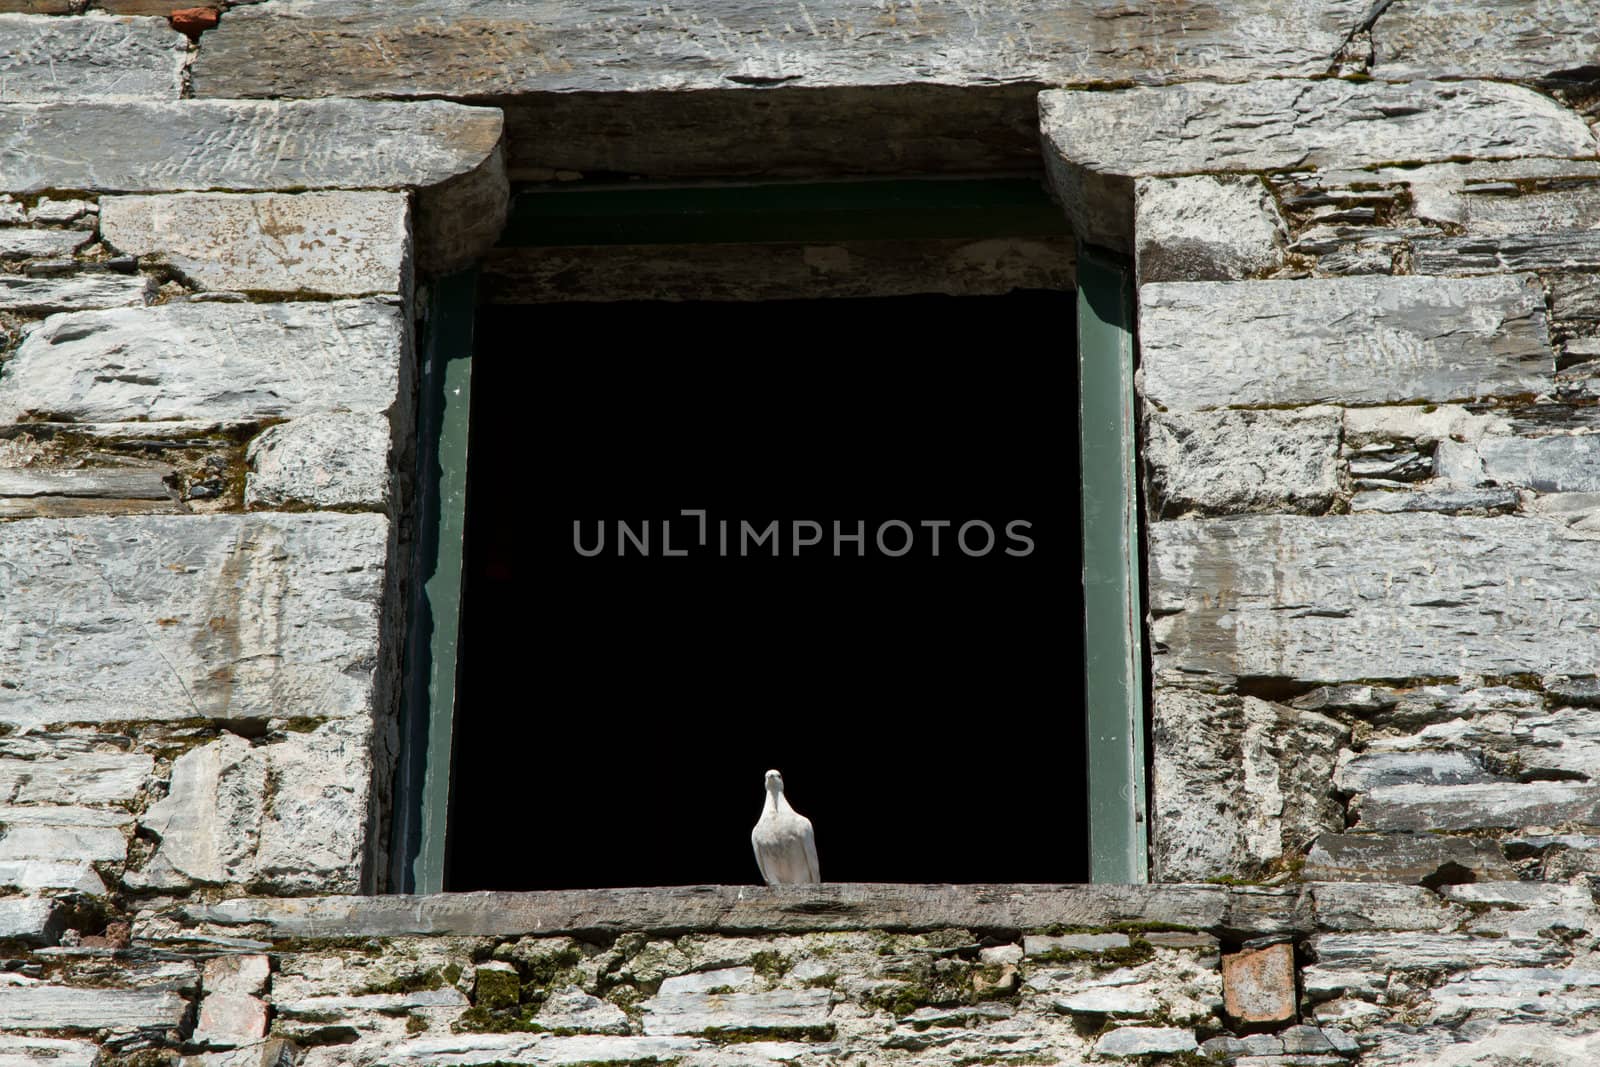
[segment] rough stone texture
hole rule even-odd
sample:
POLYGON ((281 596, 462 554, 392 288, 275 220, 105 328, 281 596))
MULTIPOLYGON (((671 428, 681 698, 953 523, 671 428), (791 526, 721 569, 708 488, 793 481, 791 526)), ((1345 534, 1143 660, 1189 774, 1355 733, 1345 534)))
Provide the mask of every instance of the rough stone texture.
POLYGON ((1548 389, 1556 366, 1545 319, 1543 291, 1535 275, 1466 278, 1345 278, 1284 281, 1158 283, 1141 287, 1140 332, 1146 401, 1170 410, 1335 402, 1353 405, 1462 400, 1536 393, 1548 389))
POLYGON ((1529 488, 1541 493, 1600 492, 1600 434, 1564 435, 1536 438, 1510 437, 1485 437, 1478 447, 1485 476, 1499 484, 1529 488))
POLYGON ((1150 528, 1150 597, 1157 672, 1277 677, 1329 683, 1387 678, 1454 677, 1466 673, 1592 673, 1600 622, 1592 591, 1600 550, 1594 542, 1568 539, 1560 526, 1540 520, 1481 519, 1425 515, 1361 515, 1322 517, 1251 517, 1159 523, 1150 528), (1382 546, 1381 570, 1367 563, 1372 546, 1382 546), (1286 612, 1280 605, 1306 605, 1286 612))
POLYGON ((1166 882, 1227 876, 1257 877, 1271 864, 1305 847, 1320 831, 1342 828, 1342 812, 1327 790, 1339 747, 1348 731, 1331 718, 1249 697, 1223 696, 1159 687, 1154 695, 1153 722, 1154 767, 1153 856, 1155 877, 1166 882))
POLYGON ((1132 250, 1132 178, 1203 172, 1257 172, 1276 169, 1345 167, 1467 158, 1496 159, 1530 156, 1593 157, 1597 150, 1596 136, 1579 116, 1530 89, 1490 82, 1388 84, 1331 79, 1319 81, 1268 80, 1247 84, 1186 84, 1112 92, 1048 91, 1040 94, 1041 129, 1047 141, 1046 160, 1077 232, 1087 240, 1121 250, 1132 250))
POLYGON ((1253 950, 1249 949, 1222 957, 1222 970, 1225 1012, 1232 1019, 1244 1024, 1266 1024, 1292 1021, 1296 1015, 1297 1005, 1295 979, 1294 946, 1288 943, 1280 943, 1253 950))
POLYGON ((378 612, 389 526, 381 515, 149 516, 11 523, 0 541, 0 567, 9 575, 7 612, 0 633, 0 721, 16 724, 84 721, 363 715, 370 711, 378 653, 378 612))
POLYGON ((1323 408, 1304 411, 1246 411, 1155 413, 1146 420, 1143 454, 1151 497, 1148 507, 1157 517, 1169 517, 1192 511, 1210 515, 1257 511, 1325 512, 1339 493, 1339 448, 1342 423, 1338 408, 1323 408))
POLYGON ((1479 829, 1500 827, 1551 826, 1572 822, 1590 825, 1600 824, 1600 786, 1555 782, 1503 783, 1444 786, 1394 786, 1378 788, 1359 796, 1352 806, 1362 829, 1414 831, 1479 829))
POLYGON ((0 103, 31 102, 58 102, 75 99, 103 102, 122 99, 177 100, 181 91, 180 73, 185 59, 187 41, 162 22, 150 19, 98 17, 55 19, 16 14, 0 14, 0 103))
POLYGON ((338 191, 291 194, 178 194, 166 196, 104 197, 101 202, 100 238, 118 250, 169 264, 200 289, 348 296, 403 293, 409 289, 409 235, 408 196, 399 193, 338 191))
POLYGON ((1276 202, 1258 176, 1222 177, 1198 175, 1185 177, 1141 179, 1134 184, 1134 217, 1136 272, 1140 282, 1226 280, 1240 279, 1273 270, 1282 264, 1288 232, 1276 202))
POLYGON ((1417 969, 1430 968, 1462 970, 1477 966, 1542 966, 1565 961, 1570 951, 1559 942, 1536 938, 1481 938, 1459 934, 1429 934, 1352 933, 1317 935, 1310 940, 1309 946, 1319 965, 1325 968, 1390 969, 1417 969))
POLYGON ((1017 929, 1040 928, 1054 924, 1158 923, 1195 929, 1265 935, 1300 930, 1306 921, 1297 891, 1211 885, 923 886, 833 883, 813 886, 753 888, 720 886, 407 896, 251 899, 182 906, 174 917, 184 923, 250 928, 274 937, 357 936, 514 936, 532 933, 548 936, 602 932, 668 932, 694 928, 730 933, 841 930, 923 930, 943 927, 1017 929))
POLYGON ((107 273, 89 273, 71 276, 38 278, 12 275, 0 275, 0 310, 39 314, 67 311, 145 305, 155 294, 153 280, 148 276, 107 273))
POLYGON ((60 421, 85 421, 278 418, 316 412, 347 411, 373 415, 387 413, 397 398, 405 341, 405 326, 399 309, 374 300, 325 303, 215 305, 195 303, 53 315, 19 345, 0 380, 0 420, 19 421, 45 414, 60 421))
POLYGON ((299 504, 316 508, 383 509, 389 500, 390 474, 388 456, 390 433, 387 423, 359 414, 330 413, 301 417, 269 428, 251 441, 246 456, 252 468, 246 479, 245 502, 248 508, 273 508, 299 504))
POLYGON ((26 984, 0 984, 0 1027, 21 1030, 55 1031, 70 1030, 127 1029, 148 1027, 177 1028, 188 1007, 184 1000, 171 991, 85 988, 30 982, 26 984))
POLYGON ((1391 6, 1377 19, 1372 32, 1374 74, 1389 80, 1441 76, 1517 79, 1537 78, 1593 66, 1600 51, 1600 28, 1582 5, 1561 0, 1490 0, 1467 4, 1445 0, 1406 0, 1391 6))
POLYGON ((359 889, 371 767, 366 726, 358 720, 329 723, 309 733, 289 735, 283 742, 257 747, 233 735, 183 754, 174 764, 170 794, 147 811, 140 823, 161 842, 142 880, 163 887, 190 880, 207 884, 245 884, 276 892, 355 891, 359 889))
POLYGON ((902 3, 866 12, 843 2, 755 7, 726 0, 686 0, 685 4, 613 11, 536 5, 514 0, 415 0, 376 7, 358 0, 311 0, 235 10, 206 39, 194 71, 195 93, 203 97, 348 95, 496 97, 522 94, 756 88, 779 83, 809 87, 919 83, 970 85, 1000 81, 1062 83, 1319 74, 1365 12, 1365 0, 1307 4, 1248 0, 1200 13, 1149 0, 1132 4, 1100 0, 1045 9, 1016 0, 975 8, 950 0, 902 3))

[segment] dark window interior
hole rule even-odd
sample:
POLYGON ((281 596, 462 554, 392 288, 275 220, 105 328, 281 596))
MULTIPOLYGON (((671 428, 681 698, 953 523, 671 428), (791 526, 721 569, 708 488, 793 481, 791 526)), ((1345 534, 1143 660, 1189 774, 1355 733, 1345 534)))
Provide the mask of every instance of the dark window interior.
POLYGON ((451 891, 760 882, 748 837, 762 807, 764 770, 781 769, 794 807, 813 821, 826 882, 1062 882, 1087 880, 1073 293, 1021 292, 1001 297, 923 297, 759 303, 596 304, 482 308, 475 338, 466 568, 446 886, 451 891), (736 554, 739 519, 760 527, 774 518, 786 525, 782 556, 736 554), (898 560, 877 554, 872 531, 891 518, 914 526, 919 548, 898 560), (972 559, 955 547, 955 525, 985 519, 999 539, 992 554, 972 559), (651 520, 652 556, 617 555, 617 521, 651 520), (867 523, 867 557, 832 556, 832 521, 867 523), (788 522, 823 523, 825 542, 791 557, 788 522), (607 522, 606 552, 584 559, 572 548, 575 518, 591 544, 598 520, 607 522), (1031 556, 1005 555, 1007 521, 1030 521, 1031 556), (660 556, 660 520, 673 519, 673 547, 692 547, 685 559, 660 556), (710 548, 698 549, 696 521, 678 513, 695 507, 710 512, 710 548), (934 559, 922 520, 950 520, 934 559), (729 519, 734 555, 716 555, 718 519, 729 519))

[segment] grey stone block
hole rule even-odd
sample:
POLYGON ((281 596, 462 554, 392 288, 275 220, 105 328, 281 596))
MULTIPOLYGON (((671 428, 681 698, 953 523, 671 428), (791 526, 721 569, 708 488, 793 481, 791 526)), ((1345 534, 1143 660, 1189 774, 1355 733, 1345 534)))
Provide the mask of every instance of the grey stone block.
POLYGON ((388 522, 379 515, 145 516, 107 519, 35 520, 10 524, 0 542, 0 565, 9 575, 6 626, 0 629, 0 719, 13 724, 207 718, 325 717, 369 714, 378 659, 379 611, 388 546, 388 522))
POLYGON ((181 72, 189 42, 159 19, 96 17, 64 19, 0 13, 0 103, 81 101, 98 102, 121 99, 177 100, 181 93, 181 72))
POLYGON ((1544 291, 1534 275, 1468 278, 1368 277, 1279 281, 1154 283, 1141 288, 1140 327, 1145 399, 1170 410, 1325 403, 1364 405, 1416 401, 1451 401, 1542 392, 1550 387, 1556 363, 1544 315, 1544 291))
POLYGON ((776 989, 764 992, 716 994, 692 992, 656 995, 642 1003, 644 1033, 651 1036, 697 1034, 709 1031, 743 1032, 801 1030, 817 1030, 827 1027, 831 993, 825 989, 776 989))
POLYGON ((1141 179, 1134 184, 1134 199, 1137 274, 1141 282, 1221 280, 1242 279, 1277 268, 1283 262, 1288 230, 1275 201, 1257 176, 1225 177, 1197 175, 1181 177, 1141 179))
POLYGON ((1098 1039, 1094 1047, 1095 1053, 1102 1056, 1121 1058, 1160 1054, 1169 1054, 1195 1051, 1198 1047, 1193 1030, 1174 1028, 1142 1027, 1121 1027, 1108 1032, 1098 1039))
POLYGON ((1568 538, 1561 526, 1535 519, 1363 514, 1315 518, 1274 516, 1154 523, 1150 528, 1150 600, 1158 672, 1287 678, 1326 683, 1456 676, 1466 667, 1475 673, 1589 673, 1600 641, 1600 617, 1594 613, 1592 591, 1600 571, 1600 543, 1568 538), (1373 551, 1381 552, 1382 568, 1372 567, 1373 551))
POLYGON ((390 473, 389 462, 390 430, 387 422, 364 415, 330 413, 309 415, 270 427, 251 441, 246 455, 252 469, 246 478, 245 503, 249 508, 274 508, 292 504, 320 508, 385 508, 389 498, 390 473))
POLYGON ((1258 877, 1269 865, 1304 847, 1320 832, 1343 827, 1342 811, 1327 790, 1339 747, 1348 740, 1347 730, 1331 718, 1253 698, 1160 687, 1154 693, 1153 854, 1156 877, 1166 882, 1226 877, 1258 877))
POLYGON ((397 400, 406 332, 400 309, 377 301, 232 305, 186 304, 75 313, 50 317, 19 346, 0 381, 0 420, 17 421, 44 413, 58 421, 265 419, 335 410, 384 415, 397 400))
POLYGON ((170 264, 201 289, 342 296, 407 293, 410 286, 410 243, 408 197, 401 193, 332 191, 291 194, 184 193, 161 196, 104 197, 101 201, 101 239, 120 251, 170 264))
POLYGON ((1008 82, 1074 83, 1139 81, 1174 77, 1236 79, 1265 75, 1318 75, 1366 12, 1366 0, 1334 0, 1324 3, 1241 0, 1202 19, 1158 3, 1131 9, 1111 0, 1039 8, 1019 0, 974 8, 952 0, 930 0, 869 15, 843 0, 819 0, 802 10, 708 0, 599 12, 505 0, 418 0, 376 7, 358 0, 314 0, 286 9, 273 6, 235 10, 207 37, 194 71, 195 91, 200 97, 389 96, 505 96, 599 92, 644 94, 652 90, 769 91, 785 83, 813 89, 931 83, 966 87, 1008 82))
POLYGON ((1583 434, 1532 438, 1491 436, 1483 438, 1478 447, 1486 477, 1500 484, 1528 488, 1543 493, 1600 492, 1600 434, 1583 434))
POLYGON ((1374 164, 1531 156, 1590 157, 1596 155, 1596 136, 1576 113, 1529 89, 1491 82, 1412 82, 1405 84, 1330 79, 1318 81, 1267 80, 1241 84, 1192 83, 1109 92, 1049 91, 1040 94, 1041 130, 1046 140, 1046 161, 1080 238, 1120 250, 1132 251, 1132 178, 1212 172, 1257 172, 1295 168, 1359 167, 1374 164))
POLYGON ((359 891, 372 771, 368 724, 356 719, 329 723, 308 733, 290 735, 282 742, 256 747, 233 735, 185 753, 174 762, 170 793, 145 813, 140 824, 161 841, 152 862, 156 870, 204 884, 243 884, 286 893, 359 891))
POLYGON ((13 275, 0 275, 0 309, 33 314, 46 314, 68 311, 144 305, 153 297, 156 288, 149 276, 94 272, 61 277, 38 278, 13 275))
POLYGON ((44 1031, 123 1030, 139 1028, 174 1029, 180 1025, 187 1010, 187 1003, 178 995, 170 991, 62 986, 40 982, 23 985, 0 985, 0 1027, 16 1030, 44 1031))
POLYGON ((1322 513, 1330 507, 1339 490, 1340 413, 1334 407, 1303 411, 1244 411, 1152 413, 1147 418, 1143 453, 1151 492, 1150 510, 1158 517, 1169 517, 1191 511, 1214 515, 1266 510, 1322 513))
POLYGON ((1467 914, 1465 909, 1444 905, 1436 892, 1422 886, 1406 885, 1344 883, 1315 884, 1312 889, 1319 929, 1338 932, 1384 930, 1438 931, 1454 927, 1467 914))
POLYGON ((41 257, 58 257, 71 255, 76 249, 92 240, 94 236, 93 231, 79 229, 0 227, 0 259, 19 259, 41 257))
POLYGON ((1570 822, 1592 825, 1600 824, 1600 786, 1545 781, 1525 783, 1496 783, 1441 786, 1402 785, 1377 788, 1354 799, 1352 807, 1362 829, 1412 831, 1511 828, 1557 825, 1570 822))
POLYGON ((1582 10, 1560 0, 1409 0, 1386 7, 1372 29, 1373 71, 1380 78, 1395 80, 1418 77, 1490 77, 1508 79, 1534 79, 1593 65, 1600 48, 1600 26, 1582 10))

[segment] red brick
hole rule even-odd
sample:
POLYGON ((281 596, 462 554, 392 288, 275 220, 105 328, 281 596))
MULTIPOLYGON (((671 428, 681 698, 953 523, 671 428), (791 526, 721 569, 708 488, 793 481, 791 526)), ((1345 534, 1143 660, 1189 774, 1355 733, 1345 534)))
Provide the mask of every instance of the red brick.
POLYGON ((1236 1023, 1265 1024, 1287 1022, 1296 1018, 1296 993, 1293 945, 1281 943, 1254 950, 1249 949, 1224 957, 1222 963, 1225 1013, 1236 1023))

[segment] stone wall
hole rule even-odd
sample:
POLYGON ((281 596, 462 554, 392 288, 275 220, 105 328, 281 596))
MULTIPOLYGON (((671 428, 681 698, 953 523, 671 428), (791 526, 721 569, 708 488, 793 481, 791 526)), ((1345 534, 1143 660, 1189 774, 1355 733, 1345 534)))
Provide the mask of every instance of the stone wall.
POLYGON ((1572 0, 1178 3, 759 5, 700 0, 626 12, 524 2, 277 0, 176 14, 161 0, 0 0, 0 1050, 11 1063, 430 1064, 1226 1061, 1265 1065, 1587 1063, 1600 1059, 1595 893, 1600 886, 1600 600, 1600 11, 1572 0), (407 551, 418 285, 480 256, 503 222, 507 182, 622 172, 656 178, 973 171, 1044 163, 1081 240, 1132 256, 1137 279, 1153 750, 1153 887, 832 887, 402 898, 350 896, 382 889, 407 551))

